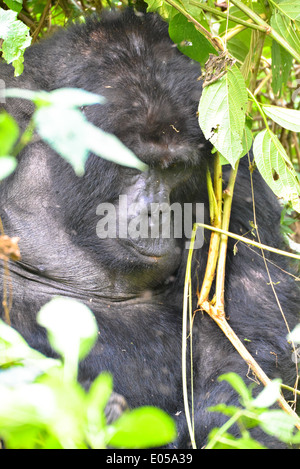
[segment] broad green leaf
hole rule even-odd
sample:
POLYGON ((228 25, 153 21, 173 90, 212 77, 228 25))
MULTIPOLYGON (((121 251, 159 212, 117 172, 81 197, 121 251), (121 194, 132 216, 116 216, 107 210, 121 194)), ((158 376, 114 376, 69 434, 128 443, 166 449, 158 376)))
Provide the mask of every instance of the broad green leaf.
POLYGON ((0 181, 4 179, 13 173, 17 166, 17 160, 15 157, 11 156, 1 156, 0 159, 0 181))
POLYGON ((17 331, 0 320, 0 365, 1 369, 0 378, 0 385, 15 387, 21 384, 32 382, 37 377, 51 368, 60 366, 61 364, 59 360, 50 359, 30 347, 23 338, 17 331))
MULTIPOLYGON (((246 124, 245 127, 242 142, 243 150, 239 157, 240 158, 241 158, 249 152, 252 146, 253 138, 252 133, 248 126, 246 124)), ((226 159, 221 153, 219 153, 221 165, 231 164, 226 159)))
POLYGON ((133 167, 143 171, 147 170, 148 166, 136 157, 134 153, 121 142, 115 135, 105 132, 101 129, 87 122, 84 129, 85 135, 89 150, 95 154, 103 158, 124 166, 133 167))
POLYGON ((50 359, 46 358, 44 355, 30 347, 22 336, 13 328, 7 325, 4 321, 0 320, 0 365, 3 369, 7 369, 9 364, 16 362, 21 363, 27 360, 43 360, 48 361, 50 367, 59 363, 58 360, 50 359))
POLYGON ((273 405, 277 400, 280 396, 281 386, 281 380, 277 379, 270 382, 252 402, 252 406, 258 408, 269 407, 273 405))
POLYGON ((274 121, 282 127, 295 132, 300 132, 300 111, 292 109, 283 108, 278 106, 263 105, 263 109, 266 114, 274 121))
POLYGON ((79 176, 83 176, 85 169, 85 164, 89 155, 89 150, 84 133, 87 122, 85 118, 79 111, 63 107, 47 106, 38 108, 34 115, 34 121, 39 135, 58 153, 71 164, 75 172, 79 176))
POLYGON ((210 54, 217 54, 216 51, 210 43, 201 32, 199 32, 191 22, 189 22, 187 18, 181 14, 178 14, 172 18, 169 24, 169 33, 172 40, 177 46, 180 51, 189 57, 197 61, 203 66, 208 59, 210 54))
POLYGON ((122 415, 119 420, 115 422, 112 426, 115 432, 108 444, 113 447, 130 449, 139 448, 148 448, 162 446, 174 440, 176 436, 176 427, 172 418, 160 409, 153 407, 140 407, 122 415))
POLYGON ((148 166, 138 159, 131 150, 126 147, 117 137, 111 134, 107 133, 91 124, 81 112, 77 108, 83 106, 104 103, 104 97, 78 89, 68 88, 59 89, 49 93, 43 91, 41 92, 12 88, 5 91, 5 96, 12 98, 21 98, 33 101, 36 105, 37 109, 34 115, 34 122, 38 132, 43 139, 58 153, 67 161, 71 164, 75 172, 79 176, 83 176, 85 169, 85 164, 90 153, 91 152, 103 158, 122 165, 136 168, 142 171, 146 170, 148 166))
POLYGON ((281 410, 271 410, 260 414, 259 419, 261 428, 268 434, 276 437, 282 441, 289 443, 292 441, 294 435, 296 419, 285 412, 281 410))
POLYGON ((3 39, 3 43, 0 49, 3 53, 3 57, 7 63, 12 63, 16 65, 15 74, 17 76, 23 71, 22 58, 25 50, 31 43, 31 38, 29 34, 29 28, 22 22, 17 19, 17 12, 10 10, 6 11, 0 8, 0 38, 3 39))
POLYGON ((270 21, 272 27, 277 32, 286 40, 295 51, 300 51, 300 37, 294 27, 293 23, 276 9, 275 8, 270 21))
POLYGON ((277 4, 279 9, 283 12, 292 20, 294 20, 300 22, 300 4, 298 0, 276 0, 275 3, 277 4))
POLYGON ((87 91, 82 89, 72 88, 60 88, 49 93, 45 92, 36 92, 33 100, 38 107, 46 105, 53 105, 69 109, 72 109, 83 106, 87 106, 97 104, 102 104, 105 102, 105 98, 101 96, 87 91))
POLYGON ((228 41, 228 49, 230 53, 231 54, 237 59, 243 63, 245 60, 248 54, 249 50, 249 44, 245 44, 245 42, 244 42, 237 37, 234 37, 228 41))
POLYGON ((95 318, 89 308, 78 301, 68 298, 58 297, 53 299, 41 308, 38 314, 37 319, 38 323, 47 329, 49 340, 52 346, 58 353, 64 357, 69 356, 73 356, 82 360, 89 352, 97 340, 98 332, 98 327, 95 318))
POLYGON ((273 134, 270 129, 266 129, 258 134, 254 140, 253 149, 256 164, 258 169, 268 185, 278 197, 290 201, 295 211, 300 212, 300 185, 295 171, 290 162, 282 145, 275 134, 273 134))
POLYGON ((166 1, 162 0, 147 0, 147 12, 155 12, 162 16, 163 18, 168 19, 172 17, 173 15, 177 14, 177 10, 172 6, 167 3, 166 1))
POLYGON ((4 3, 12 10, 17 12, 18 13, 22 10, 23 4, 23 0, 4 0, 4 3))
POLYGON ((293 61, 293 57, 278 43, 274 39, 272 42, 272 46, 271 50, 272 54, 272 88, 275 95, 276 95, 282 90, 282 86, 286 84, 291 70, 293 61))
POLYGON ((243 139, 245 124, 245 115, 248 97, 243 76, 237 67, 232 67, 225 75, 216 82, 204 88, 200 101, 199 108, 199 124, 205 136, 216 148, 233 167, 243 152, 243 139))

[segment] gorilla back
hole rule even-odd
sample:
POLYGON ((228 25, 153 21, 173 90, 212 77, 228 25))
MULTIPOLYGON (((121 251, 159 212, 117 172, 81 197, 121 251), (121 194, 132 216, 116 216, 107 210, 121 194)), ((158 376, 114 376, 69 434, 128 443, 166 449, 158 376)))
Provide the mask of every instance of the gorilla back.
MULTIPOLYGON (((210 156, 210 147, 199 130, 196 114, 201 90, 199 67, 179 53, 170 40, 166 25, 154 15, 135 15, 128 11, 123 14, 108 14, 100 21, 92 17, 83 25, 75 25, 28 49, 25 56, 25 68, 22 76, 14 79, 12 67, 1 65, 0 76, 8 86, 49 91, 64 87, 77 87, 105 96, 107 104, 85 107, 82 111, 90 122, 118 136, 150 168, 144 173, 114 164, 92 155, 88 159, 84 176, 77 177, 70 166, 44 143, 37 138, 21 152, 16 172, 0 184, 1 217, 6 235, 20 237, 21 261, 9 264, 13 287, 12 323, 33 347, 51 356, 52 352, 42 329, 36 325, 36 315, 40 308, 55 295, 77 298, 91 308, 99 324, 99 339, 91 354, 81 365, 80 380, 86 387, 103 369, 113 373, 115 391, 123 395, 131 407, 150 404, 163 408, 178 419, 178 447, 188 447, 189 439, 184 417, 181 378, 181 314, 188 234, 177 236, 173 227, 167 237, 162 235, 162 218, 150 211, 151 204, 175 204, 183 210, 186 204, 204 204, 208 210, 205 175, 210 156), (143 214, 150 226, 159 227, 157 236, 137 237, 129 233, 127 237, 121 237, 118 223, 116 237, 99 236, 99 205, 112 203, 118 219, 123 212, 120 196, 126 196, 128 206, 127 221, 132 224, 143 214)), ((235 257, 229 244, 226 278, 226 313, 234 330, 246 344, 270 378, 280 376, 287 385, 295 383, 295 367, 291 357, 292 351, 286 339, 287 330, 278 308, 261 257, 242 245, 235 257)), ((194 391, 196 435, 198 447, 202 447, 211 428, 222 425, 224 417, 206 411, 206 407, 222 402, 234 405, 238 403, 237 397, 227 384, 215 381, 220 374, 234 370, 247 381, 248 367, 209 317, 197 312, 194 323, 194 391)), ((255 173, 256 213, 262 242, 279 247, 281 243, 279 228, 280 212, 276 200, 255 173)), ((236 186, 230 230, 244 234, 251 230, 249 223, 253 218, 248 165, 242 162, 236 186)), ((291 330, 298 321, 299 293, 291 279, 270 263, 272 281, 279 284, 277 292, 291 330)), ((24 131, 33 113, 33 107, 23 100, 9 99, 5 106, 24 131)), ((194 292, 204 272, 209 234, 205 233, 205 245, 194 253, 194 292)), ((278 444, 259 433, 258 438, 270 447, 278 444)))

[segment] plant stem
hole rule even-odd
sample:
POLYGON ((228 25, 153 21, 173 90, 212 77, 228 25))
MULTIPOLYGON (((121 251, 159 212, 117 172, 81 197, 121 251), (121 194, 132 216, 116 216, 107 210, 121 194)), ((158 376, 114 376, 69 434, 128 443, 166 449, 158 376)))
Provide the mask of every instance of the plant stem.
POLYGON ((298 52, 292 47, 291 47, 289 43, 267 23, 258 15, 250 8, 246 5, 240 0, 231 0, 231 3, 238 7, 242 11, 257 24, 266 28, 267 28, 266 33, 275 40, 285 49, 300 63, 300 56, 298 52))
MULTIPOLYGON (((191 265, 197 227, 195 225, 193 228, 190 245, 187 263, 185 281, 184 287, 183 304, 182 332, 182 373, 183 395, 184 407, 187 424, 193 450, 197 448, 196 447, 193 422, 190 415, 188 393, 187 382, 186 375, 187 377, 186 364, 186 357, 188 330, 187 332, 188 318, 187 310, 189 304, 189 309, 191 312, 191 301, 192 297, 191 286, 191 265)), ((192 323, 190 318, 190 334, 192 334, 192 323)), ((191 383, 193 383, 192 376, 191 377, 191 383)), ((192 406, 192 414, 193 412, 193 404, 192 406)))
MULTIPOLYGON (((228 235, 221 234, 220 244, 218 262, 216 277, 216 307, 220 314, 224 314, 225 318, 224 305, 224 295, 225 275, 226 259, 228 239, 228 235)), ((231 170, 231 172, 227 188, 224 192, 224 201, 222 223, 222 231, 228 231, 229 227, 231 210, 233 195, 234 187, 236 179, 238 169, 239 165, 239 161, 236 162, 235 168, 231 170)))
MULTIPOLYGON (((220 234, 214 231, 211 235, 206 268, 204 278, 199 296, 198 302, 199 306, 204 301, 208 299, 215 273, 219 252, 220 234)), ((217 228, 221 228, 222 210, 222 168, 220 162, 219 154, 217 153, 214 159, 214 207, 213 216, 211 216, 211 225, 217 228)), ((209 195, 212 190, 210 187, 210 172, 208 178, 208 189, 209 195)))
MULTIPOLYGON (((232 344, 254 373, 257 377, 265 386, 270 383, 270 379, 268 377, 253 358, 244 345, 237 336, 232 329, 228 323, 224 315, 220 314, 217 308, 213 306, 207 301, 200 305, 218 325, 232 344)), ((298 416, 288 404, 282 395, 279 396, 278 401, 281 408, 287 412, 290 415, 294 417, 296 422, 295 425, 300 431, 300 419, 298 416)))
POLYGON ((27 127, 23 133, 19 141, 19 142, 14 149, 12 157, 13 156, 17 157, 16 156, 31 142, 34 132, 35 125, 33 119, 31 119, 27 127))
POLYGON ((205 449, 213 449, 213 448, 215 444, 219 439, 235 422, 239 420, 239 418, 243 415, 244 411, 243 410, 239 410, 228 420, 227 420, 223 426, 219 428, 217 432, 212 439, 206 446, 205 449))
POLYGON ((224 49, 222 42, 216 37, 215 37, 208 31, 196 20, 180 5, 174 1, 172 0, 166 0, 166 4, 167 3, 172 6, 185 16, 189 21, 193 23, 197 30, 201 32, 211 44, 215 49, 223 51, 224 49))
POLYGON ((269 28, 269 27, 264 26, 255 24, 250 22, 251 20, 246 21, 239 18, 216 9, 204 3, 200 3, 192 0, 189 3, 203 10, 211 13, 217 16, 228 19, 236 23, 252 29, 258 30, 263 32, 267 32, 269 28))
POLYGON ((300 260, 300 255, 284 251, 265 245, 249 239, 231 232, 208 225, 200 223, 197 223, 196 226, 199 227, 220 233, 237 240, 245 243, 251 245, 260 249, 264 249, 268 251, 273 252, 277 254, 300 260))
MULTIPOLYGON (((255 50, 251 61, 251 72, 249 85, 249 89, 254 91, 256 88, 256 83, 262 54, 266 35, 262 33, 253 33, 251 34, 255 36, 254 40, 256 40, 255 46, 255 50)), ((248 101, 247 112, 249 114, 251 114, 252 108, 252 101, 248 101)))

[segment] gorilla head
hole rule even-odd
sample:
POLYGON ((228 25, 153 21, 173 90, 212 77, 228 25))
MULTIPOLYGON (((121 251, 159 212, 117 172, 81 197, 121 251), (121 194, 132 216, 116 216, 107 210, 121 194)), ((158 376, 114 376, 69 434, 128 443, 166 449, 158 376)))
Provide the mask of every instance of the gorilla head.
MULTIPOLYGON (((144 172, 126 168, 90 155, 84 176, 77 177, 70 166, 41 141, 36 139, 20 153, 17 171, 0 185, 1 217, 6 234, 20 237, 21 261, 10 264, 13 287, 12 324, 19 329, 31 345, 48 354, 52 354, 42 329, 36 325, 36 313, 53 295, 72 296, 89 305, 98 320, 100 333, 98 342, 80 369, 81 382, 88 385, 103 369, 113 373, 115 390, 124 396, 132 407, 147 404, 157 405, 178 418, 178 447, 190 445, 183 410, 181 376, 181 309, 189 233, 184 225, 185 209, 190 211, 190 227, 197 217, 197 205, 204 203, 208 210, 205 177, 211 157, 210 146, 201 135, 196 114, 201 88, 199 67, 179 53, 169 38, 166 24, 155 15, 136 15, 128 11, 122 14, 105 14, 102 20, 88 19, 85 24, 73 26, 28 49, 25 56, 25 68, 22 77, 14 78, 11 66, 1 65, 0 75, 10 87, 50 90, 66 87, 77 87, 105 96, 106 104, 86 107, 82 110, 89 121, 120 138, 149 168, 144 172)), ((286 384, 293 384, 295 371, 283 321, 277 308, 262 259, 243 245, 235 256, 229 244, 226 277, 226 313, 234 330, 242 339, 247 338, 247 347, 270 377, 281 376, 286 384)), ((205 409, 220 402, 237 405, 237 397, 227 384, 217 382, 217 376, 228 371, 236 371, 247 381, 248 367, 208 316, 200 313, 194 317, 194 390, 196 439, 199 447, 203 446, 211 427, 222 425, 224 417, 205 409)), ((276 201, 259 176, 255 173, 256 215, 262 242, 273 245, 281 243, 279 228, 280 211, 276 201)), ((234 198, 230 230, 242 234, 248 234, 253 216, 248 165, 241 162, 234 198)), ((299 294, 291 280, 270 263, 271 278, 279 285, 278 294, 291 329, 298 322, 299 294)), ((21 100, 8 100, 5 107, 17 120, 22 130, 28 125, 33 109, 21 100)), ((194 253, 194 293, 204 271, 209 236, 206 232, 204 246, 194 253)), ((266 436, 258 435, 266 444, 275 445, 266 436)))

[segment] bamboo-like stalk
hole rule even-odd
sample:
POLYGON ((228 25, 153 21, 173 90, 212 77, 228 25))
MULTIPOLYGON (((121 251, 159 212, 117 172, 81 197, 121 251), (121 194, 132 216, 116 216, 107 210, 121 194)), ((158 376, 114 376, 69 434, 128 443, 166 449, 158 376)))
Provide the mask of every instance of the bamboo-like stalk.
MULTIPOLYGON (((223 233, 221 236, 220 243, 218 262, 217 270, 216 275, 216 307, 219 312, 219 314, 223 314, 225 318, 224 303, 224 292, 225 278, 226 256, 227 252, 228 236, 223 233)), ((233 195, 234 187, 238 170, 239 162, 236 162, 235 168, 231 172, 227 188, 224 192, 224 204, 222 222, 222 231, 228 231, 229 227, 231 210, 233 195)))
MULTIPOLYGON (((198 301, 198 304, 201 305, 203 301, 207 300, 209 295, 214 278, 218 259, 220 239, 220 235, 216 230, 211 235, 206 269, 198 301)), ((222 168, 220 162, 219 154, 217 153, 214 160, 214 209, 211 214, 211 222, 213 227, 221 228, 222 220, 222 168)), ((208 185, 208 193, 210 194, 212 190, 210 183, 211 177, 208 169, 207 179, 208 185)), ((211 201, 212 197, 210 197, 210 206, 212 205, 211 201)))

